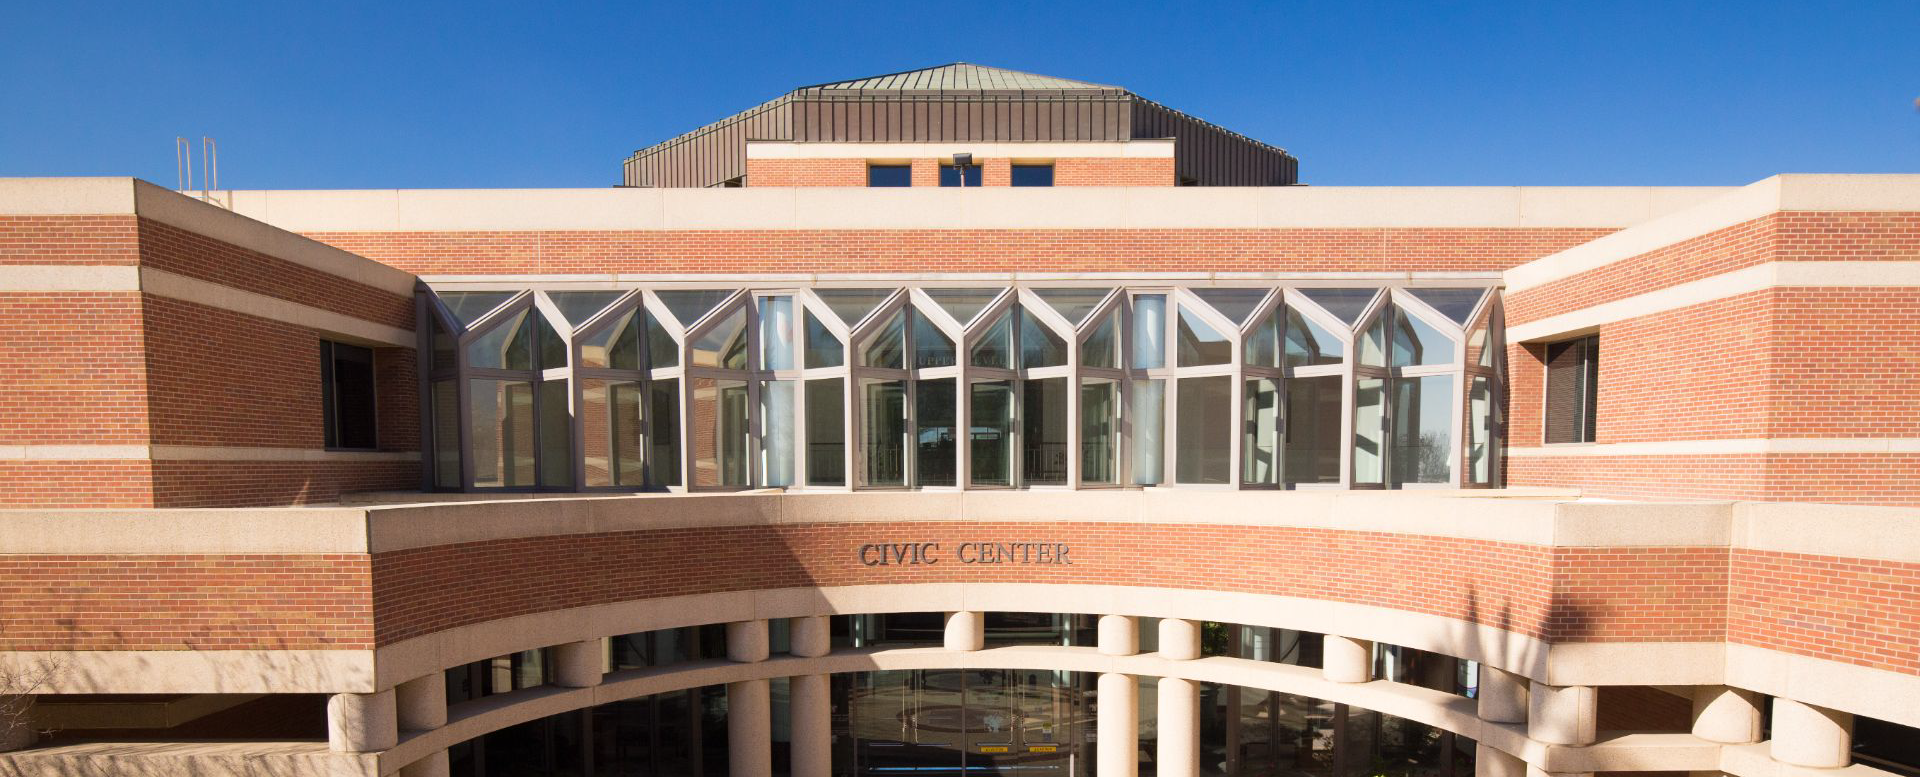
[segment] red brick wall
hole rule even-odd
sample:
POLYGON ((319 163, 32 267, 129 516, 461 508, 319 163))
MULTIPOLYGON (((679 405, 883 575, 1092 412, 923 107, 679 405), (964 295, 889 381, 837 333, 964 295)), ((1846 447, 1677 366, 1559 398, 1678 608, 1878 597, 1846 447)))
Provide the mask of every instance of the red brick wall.
POLYGON ((863 159, 749 159, 746 163, 746 185, 752 187, 856 186, 863 187, 867 185, 867 162, 863 159))
POLYGON ((138 261, 138 227, 133 215, 0 215, 0 264, 41 265, 135 265, 138 261))
POLYGON ((1920 596, 1920 564, 1735 549, 1732 553, 1728 641, 1909 674, 1920 674, 1920 596))
POLYGON ((1174 158, 1061 158, 1054 161, 1054 186, 1174 186, 1176 182, 1174 158))
POLYGON ((1568 548, 1553 550, 1553 611, 1550 630, 1554 642, 1721 641, 1726 631, 1728 556, 1725 548, 1663 547, 1621 548, 1568 548))
POLYGON ((411 295, 395 294, 291 262, 146 219, 140 219, 140 259, 142 265, 365 320, 410 330, 414 327, 414 307, 411 295))

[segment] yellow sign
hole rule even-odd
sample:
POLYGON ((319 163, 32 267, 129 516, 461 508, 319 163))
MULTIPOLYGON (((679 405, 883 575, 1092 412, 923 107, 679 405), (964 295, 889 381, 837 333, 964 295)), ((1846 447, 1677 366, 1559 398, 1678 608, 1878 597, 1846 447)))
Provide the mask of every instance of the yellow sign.
POLYGON ((1009 746, 1001 745, 984 745, 980 747, 980 752, 985 753, 1008 753, 1010 750, 1009 746))
POLYGON ((1031 745, 1028 752, 1041 753, 1056 753, 1058 749, 1056 745, 1031 745))

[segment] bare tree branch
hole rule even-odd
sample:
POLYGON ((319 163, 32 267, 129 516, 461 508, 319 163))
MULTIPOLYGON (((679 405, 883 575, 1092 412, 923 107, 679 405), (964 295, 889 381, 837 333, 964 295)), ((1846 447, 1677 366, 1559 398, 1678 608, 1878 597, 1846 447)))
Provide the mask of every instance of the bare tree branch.
POLYGON ((22 664, 0 664, 0 745, 30 739, 31 728, 30 705, 35 695, 52 684, 65 670, 64 664, 56 659, 48 657, 22 664))

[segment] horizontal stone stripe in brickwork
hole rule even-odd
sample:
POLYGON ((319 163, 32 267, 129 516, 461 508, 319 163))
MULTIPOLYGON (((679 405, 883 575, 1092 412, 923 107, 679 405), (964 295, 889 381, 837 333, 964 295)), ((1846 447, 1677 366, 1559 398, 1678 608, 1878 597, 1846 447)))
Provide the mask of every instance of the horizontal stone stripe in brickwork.
POLYGON ((283 506, 334 503, 343 493, 418 489, 420 481, 419 463, 414 461, 217 461, 165 460, 152 462, 153 501, 156 508, 283 506))
POLYGON ((92 556, 0 555, 0 651, 107 650, 368 649, 372 644, 369 559, 358 555, 92 556))
POLYGON ((140 220, 140 260, 142 265, 356 318, 409 330, 414 327, 414 308, 412 298, 390 293, 298 264, 147 219, 140 220))
POLYGON ((1908 674, 1920 674, 1920 564, 1735 549, 1731 555, 1727 641, 1908 674))
POLYGON ((1727 549, 1718 548, 1660 547, 1613 548, 1556 548, 1553 553, 1553 605, 1549 629, 1555 642, 1717 642, 1725 637, 1727 593, 1727 549))
POLYGON ((22 292, 0 294, 0 445, 99 445, 144 444, 148 438, 142 300, 135 292, 22 292))
POLYGON ((1061 158, 1054 161, 1054 185, 1059 187, 1080 186, 1172 186, 1176 184, 1175 159, 1169 158, 1061 158))
MULTIPOLYGON (((523 614, 655 597, 787 587, 959 582, 1014 582, 1141 586, 1270 594, 1374 605, 1472 621, 1540 638, 1546 638, 1552 559, 1545 548, 1494 542, 1318 529, 1235 526, 938 522, 906 525, 854 524, 678 529, 468 543, 377 554, 374 564, 378 642, 383 646, 441 630, 523 614), (961 564, 951 556, 967 541, 1068 543, 1072 565, 961 564), (929 565, 863 566, 856 551, 864 542, 940 542, 944 561, 929 565)), ((1613 634, 1606 624, 1590 624, 1596 638, 1613 634)), ((1649 627, 1638 619, 1631 626, 1637 636, 1649 627)))
POLYGON ((1507 460, 1508 485, 1576 488, 1589 497, 1653 500, 1694 499, 1810 502, 1891 506, 1920 506, 1920 454, 1878 454, 1824 453, 1816 454, 1742 454, 1666 456, 1517 456, 1507 460))
POLYGON ((154 507, 151 480, 151 462, 144 460, 37 460, 0 460, 0 508, 31 509, 75 508, 147 508, 154 507))
POLYGON ((867 185, 867 162, 863 159, 748 159, 746 163, 746 185, 757 187, 858 186, 867 185))
POLYGON ((1780 212, 1721 229, 1622 261, 1618 261, 1537 287, 1516 291, 1507 297, 1508 324, 1516 325, 1768 262, 1785 261, 1896 261, 1920 259, 1920 213, 1884 212, 1780 212))
POLYGON ((419 274, 690 273, 1063 272, 1341 272, 1498 271, 1614 232, 1604 228, 1342 228, 1334 229, 782 230, 539 231, 527 232, 318 232, 307 237, 419 274))
POLYGON ((136 265, 139 260, 137 217, 130 215, 0 215, 0 265, 136 265))

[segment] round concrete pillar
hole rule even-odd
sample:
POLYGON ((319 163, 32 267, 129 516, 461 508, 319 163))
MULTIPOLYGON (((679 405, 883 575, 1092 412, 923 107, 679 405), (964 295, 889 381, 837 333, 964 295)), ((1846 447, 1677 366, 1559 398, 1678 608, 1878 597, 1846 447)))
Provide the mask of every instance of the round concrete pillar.
POLYGON ((1529 737, 1549 744, 1583 746, 1594 743, 1597 735, 1597 690, 1591 686, 1549 686, 1542 683, 1532 683, 1528 691, 1529 711, 1527 720, 1529 737))
POLYGON ((1839 768, 1851 764, 1851 740, 1853 717, 1850 713, 1815 706, 1777 696, 1773 702, 1770 753, 1775 761, 1796 766, 1816 768, 1839 768))
POLYGON ((1115 615, 1101 615, 1098 622, 1098 650, 1100 654, 1125 656, 1138 654, 1138 621, 1135 617, 1115 615))
POLYGON ((730 777, 770 777, 772 764, 770 684, 767 679, 731 683, 727 685, 728 701, 727 716, 730 777))
POLYGON ((789 626, 790 655, 801 657, 819 657, 827 655, 831 650, 831 635, 829 618, 825 616, 808 616, 789 619, 789 626))
POLYGON ((31 718, 36 699, 35 695, 20 695, 0 702, 0 753, 23 749, 34 744, 38 735, 31 724, 31 718))
POLYGON ((450 763, 447 751, 442 750, 431 754, 399 770, 399 777, 450 777, 450 763))
POLYGON ((1157 685, 1157 738, 1155 759, 1158 777, 1199 777, 1199 694, 1197 681, 1176 678, 1160 678, 1157 685))
POLYGON ((1372 680, 1373 658, 1373 642, 1328 634, 1323 637, 1323 676, 1328 681, 1342 683, 1363 683, 1372 680))
POLYGON ((960 651, 977 651, 984 648, 984 619, 982 613, 975 611, 947 612, 945 621, 944 645, 947 650, 960 651))
POLYGON ((1191 620, 1164 618, 1159 622, 1159 652, 1163 658, 1174 660, 1190 660, 1199 658, 1201 653, 1200 626, 1199 622, 1191 620))
POLYGON ((328 702, 327 709, 330 750, 337 752, 372 752, 390 749, 398 742, 397 714, 395 692, 390 689, 372 694, 343 693, 333 695, 328 702))
POLYGON ((444 672, 434 672, 399 685, 395 688, 398 726, 403 731, 423 731, 439 728, 447 723, 447 696, 444 672))
MULTIPOLYGON (((1475 777, 1527 777, 1528 766, 1521 758, 1483 743, 1476 743, 1475 777)), ((1483 689, 1485 675, 1483 674, 1483 689)))
POLYGON ((1528 681, 1522 676, 1483 664, 1480 666, 1477 705, 1478 717, 1488 722, 1521 724, 1527 722, 1528 710, 1528 681))
POLYGON ((580 688, 597 686, 603 681, 604 657, 601 640, 586 640, 557 646, 553 652, 555 663, 555 684, 562 687, 580 688))
POLYGON ((1762 716, 1761 697, 1758 693, 1721 686, 1699 686, 1694 689, 1692 731, 1694 735, 1711 741, 1729 744, 1746 744, 1760 741, 1762 716))
POLYGON ((757 662, 766 660, 770 654, 770 647, 768 625, 764 619, 726 623, 725 628, 727 655, 729 660, 737 662, 757 662))
POLYGON ((790 678, 791 734, 791 777, 831 777, 832 750, 830 681, 828 675, 799 675, 790 678))
POLYGON ((1104 673, 1099 676, 1097 686, 1097 747, 1095 773, 1101 777, 1137 777, 1138 757, 1138 718, 1137 679, 1130 675, 1113 673, 1104 673))

